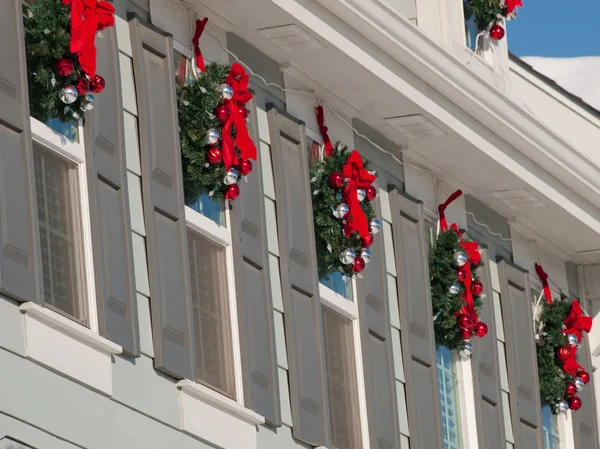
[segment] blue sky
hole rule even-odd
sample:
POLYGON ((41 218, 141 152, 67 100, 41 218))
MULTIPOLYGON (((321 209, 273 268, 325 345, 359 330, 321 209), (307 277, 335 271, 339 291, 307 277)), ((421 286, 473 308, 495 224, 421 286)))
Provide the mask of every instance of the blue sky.
POLYGON ((600 0, 523 0, 524 7, 520 9, 517 19, 508 23, 507 37, 510 51, 519 56, 573 57, 578 56, 600 56, 600 35, 597 21, 600 16, 600 0))

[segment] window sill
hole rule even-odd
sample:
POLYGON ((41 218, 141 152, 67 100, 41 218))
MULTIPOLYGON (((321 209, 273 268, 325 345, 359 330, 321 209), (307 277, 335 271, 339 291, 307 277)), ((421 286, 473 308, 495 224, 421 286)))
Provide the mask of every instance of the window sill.
POLYGON ((35 361, 105 394, 112 395, 112 355, 122 353, 122 348, 79 324, 53 311, 33 303, 29 302, 20 306, 20 310, 25 318, 26 356, 35 361))
POLYGON ((220 394, 207 387, 188 380, 182 380, 177 384, 180 394, 183 419, 183 431, 200 437, 225 449, 257 449, 257 431, 256 426, 265 422, 264 417, 244 407, 235 401, 220 394), (222 431, 228 429, 227 433, 222 431))

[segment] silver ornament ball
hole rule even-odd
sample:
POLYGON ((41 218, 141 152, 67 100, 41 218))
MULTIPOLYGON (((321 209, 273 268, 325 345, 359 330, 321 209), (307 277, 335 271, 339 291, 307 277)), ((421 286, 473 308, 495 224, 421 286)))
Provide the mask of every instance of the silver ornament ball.
POLYGON ((66 104, 71 104, 75 102, 77 100, 78 96, 78 92, 75 86, 69 85, 64 87, 59 91, 59 97, 62 102, 66 104))
POLYGON ((84 101, 84 105, 82 106, 82 110, 87 111, 88 111, 92 110, 95 106, 96 101, 94 95, 89 93, 85 94, 84 101))
POLYGON ((372 257, 372 255, 369 249, 364 248, 361 252, 361 256, 365 263, 369 263, 372 257))
POLYGON ((558 402, 555 407, 555 411, 558 413, 567 413, 567 412, 569 409, 569 405, 567 401, 561 400, 563 401, 558 402))
POLYGON ((219 141, 220 137, 220 133, 217 129, 211 128, 207 133, 206 138, 206 142, 211 145, 215 144, 219 141))
POLYGON ((457 282, 456 284, 453 284, 449 289, 450 294, 455 295, 459 293, 460 291, 460 286, 457 282))
POLYGON ((345 217, 349 212, 349 207, 345 203, 341 203, 336 207, 334 215, 335 216, 340 219, 345 217))
POLYGON ((381 229, 381 222, 377 219, 372 219, 370 223, 370 232, 373 234, 378 234, 381 229))
POLYGON ((357 197, 360 202, 362 202, 366 197, 366 191, 363 189, 357 189, 357 197))
POLYGON ((347 248, 341 253, 339 257, 341 262, 346 265, 348 265, 354 263, 356 256, 356 254, 354 250, 350 248, 347 248))
POLYGON ((584 387, 585 385, 582 379, 578 377, 576 377, 574 383, 577 389, 577 391, 581 391, 584 387))
POLYGON ((221 93, 224 99, 229 100, 233 97, 234 92, 232 87, 224 83, 220 85, 219 85, 218 89, 221 93))
POLYGON ((462 357, 469 357, 472 355, 473 351, 473 346, 470 342, 466 342, 465 346, 460 352, 462 357))
POLYGON ((579 342, 579 341, 576 335, 574 334, 567 334, 567 336, 568 344, 572 346, 577 346, 579 342))
POLYGON ((239 176, 237 170, 233 168, 230 168, 227 172, 224 178, 223 182, 227 185, 231 185, 236 183, 238 179, 239 176))
POLYGON ((461 251, 458 251, 453 254, 453 260, 454 264, 458 267, 460 267, 464 266, 467 262, 467 257, 465 253, 461 251))

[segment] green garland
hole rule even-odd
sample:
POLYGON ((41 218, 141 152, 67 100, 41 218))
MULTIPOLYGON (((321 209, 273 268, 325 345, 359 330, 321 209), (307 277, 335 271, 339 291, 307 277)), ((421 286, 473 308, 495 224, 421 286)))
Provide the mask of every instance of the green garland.
MULTIPOLYGON (((193 203, 201 193, 208 193, 212 192, 211 199, 215 201, 225 201, 225 190, 228 186, 224 184, 223 180, 226 174, 225 166, 222 161, 216 164, 208 164, 206 154, 210 146, 206 139, 207 134, 210 129, 217 129, 220 135, 223 126, 219 118, 214 115, 215 108, 223 103, 223 97, 218 87, 224 83, 231 69, 229 65, 211 63, 206 66, 206 72, 200 72, 197 79, 189 79, 184 83, 177 86, 180 138, 182 158, 184 188, 186 204, 193 203)), ((242 179, 239 175, 238 182, 242 179)))
POLYGON ((564 398, 568 382, 574 382, 575 377, 563 371, 562 364, 557 357, 557 350, 561 347, 568 345, 567 338, 563 332, 563 323, 570 310, 570 301, 562 300, 564 301, 554 301, 551 305, 544 301, 542 311, 539 319, 543 324, 543 346, 537 345, 537 352, 538 374, 542 405, 550 405, 555 413, 555 405, 564 398))
MULTIPOLYGON (((352 264, 346 266, 340 262, 340 254, 348 248, 353 249, 358 257, 364 247, 360 235, 355 232, 348 239, 345 237, 343 220, 336 218, 333 213, 342 202, 341 189, 333 188, 329 183, 329 175, 336 172, 341 172, 349 154, 347 147, 336 143, 334 154, 326 157, 322 160, 314 162, 310 170, 310 174, 312 182, 313 200, 313 212, 317 244, 318 271, 321 279, 326 278, 336 272, 341 272, 349 278, 356 274, 352 271, 352 264)), ((365 199, 360 203, 369 223, 376 217, 371 203, 365 199)), ((367 162, 363 160, 364 168, 369 170, 367 162)))
MULTIPOLYGON (((434 324, 436 347, 444 346, 451 350, 454 349, 461 350, 465 348, 466 342, 457 323, 457 316, 464 305, 462 298, 464 291, 464 285, 459 280, 456 267, 453 261, 454 253, 462 251, 459 236, 453 229, 441 233, 431 247, 429 253, 429 263, 432 306, 434 317, 434 324), (456 294, 452 294, 449 289, 454 285, 459 285, 461 290, 456 294)), ((476 311, 482 306, 481 296, 473 294, 473 298, 476 311)), ((470 264, 473 281, 480 281, 475 270, 481 263, 477 266, 470 264)))
POLYGON ((503 18, 510 20, 516 18, 516 7, 522 6, 521 0, 463 0, 464 16, 467 21, 475 21, 479 30, 486 30, 492 25, 497 24, 503 18))
POLYGON ((23 15, 29 79, 29 91, 31 115, 45 123, 52 118, 57 118, 62 122, 68 122, 80 119, 84 121, 84 111, 91 106, 89 98, 81 94, 74 103, 68 105, 61 101, 59 94, 62 88, 75 85, 78 80, 86 77, 80 65, 76 56, 70 53, 70 17, 71 9, 70 5, 63 5, 61 0, 29 0, 23 7, 24 11, 23 15), (66 58, 72 61, 74 65, 73 71, 68 75, 62 76, 56 72, 56 64, 61 58, 66 58))

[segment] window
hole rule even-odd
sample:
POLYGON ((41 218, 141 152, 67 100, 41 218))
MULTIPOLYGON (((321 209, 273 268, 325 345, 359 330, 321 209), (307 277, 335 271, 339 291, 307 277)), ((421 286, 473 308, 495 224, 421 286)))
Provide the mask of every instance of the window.
POLYGON ((560 440, 558 427, 557 420, 557 416, 552 413, 550 408, 551 407, 547 406, 542 409, 542 425, 543 435, 544 449, 559 449, 560 445, 560 440))
POLYGON ((466 47, 474 51, 477 49, 477 42, 479 30, 473 18, 468 18, 465 24, 466 47))
POLYGON ((440 395, 440 404, 442 424, 444 449, 458 449, 462 447, 460 429, 456 374, 454 370, 454 364, 451 351, 447 348, 443 347, 439 347, 436 352, 436 360, 438 372, 438 384, 440 395))
POLYGON ((43 272, 44 297, 46 306, 77 321, 89 326, 88 308, 83 299, 87 297, 84 280, 85 259, 83 253, 83 244, 80 201, 80 185, 78 181, 78 164, 75 163, 36 143, 34 147, 34 158, 37 205, 43 272))
POLYGON ((199 382, 206 384, 227 396, 235 399, 235 381, 232 348, 231 321, 227 274, 227 259, 225 247, 214 242, 194 231, 188 229, 188 238, 192 291, 192 298, 198 377, 199 382))
POLYGON ((320 289, 322 318, 324 338, 326 370, 328 393, 328 402, 333 445, 333 449, 359 449, 363 447, 363 436, 361 430, 361 420, 366 418, 362 377, 357 374, 362 372, 361 352, 360 345, 354 343, 359 340, 358 317, 358 308, 354 302, 350 302, 333 291, 321 285, 320 289))

